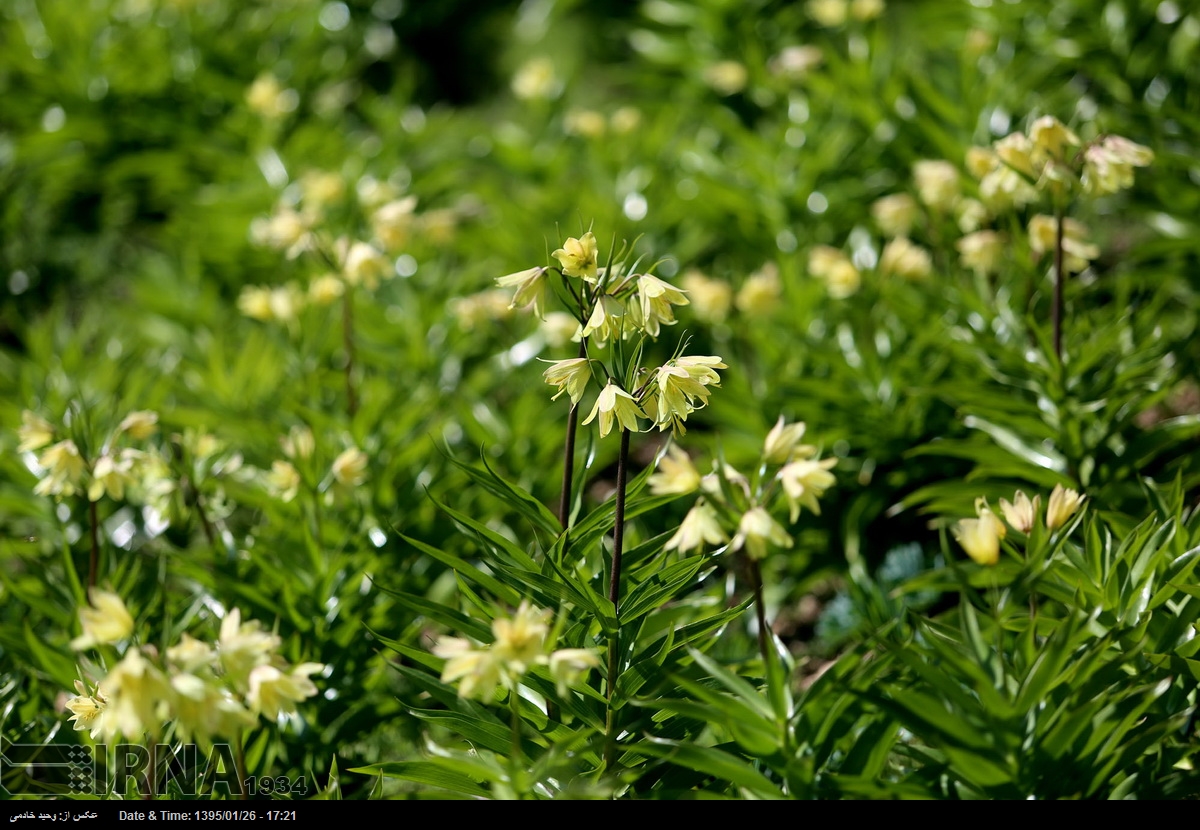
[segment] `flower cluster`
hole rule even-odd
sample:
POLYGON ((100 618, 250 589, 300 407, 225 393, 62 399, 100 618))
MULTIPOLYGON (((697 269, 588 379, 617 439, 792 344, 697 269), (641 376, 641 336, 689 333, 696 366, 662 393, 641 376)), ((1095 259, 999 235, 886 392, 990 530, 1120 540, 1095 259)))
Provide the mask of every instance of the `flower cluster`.
POLYGON ((781 493, 788 506, 790 521, 796 523, 803 509, 820 515, 819 499, 837 482, 830 471, 836 464, 836 458, 820 459, 816 446, 803 443, 805 423, 788 423, 781 417, 765 438, 757 475, 751 480, 728 464, 716 465, 713 472, 702 477, 685 451, 673 446, 660 460, 659 471, 649 478, 649 487, 655 495, 703 493, 685 517, 679 529, 665 545, 665 549, 686 552, 729 543, 730 550, 744 550, 754 560, 765 558, 770 548, 790 548, 794 542, 784 527, 773 518, 768 508, 781 493))
MULTIPOLYGON (((277 653, 282 641, 277 635, 264 631, 256 621, 242 622, 238 608, 225 614, 217 642, 209 644, 183 634, 179 642, 167 650, 165 663, 156 660, 152 650, 127 645, 120 661, 96 684, 74 683, 77 694, 65 702, 76 730, 88 730, 92 738, 107 740, 118 736, 137 741, 147 734, 156 739, 163 735, 164 726, 169 724, 176 738, 207 743, 219 738, 230 738, 256 723, 260 715, 272 720, 296 712, 296 704, 318 692, 310 677, 327 669, 317 662, 291 666, 277 653)), ((89 607, 79 610, 83 634, 71 643, 76 650, 126 642, 134 631, 134 620, 118 595, 92 588, 89 607)))
POLYGON ((143 442, 157 432, 158 414, 148 411, 135 411, 126 416, 109 434, 95 457, 86 457, 74 438, 61 437, 54 424, 27 410, 22 413, 22 424, 18 431, 18 452, 42 451, 36 457, 36 471, 40 479, 34 490, 35 494, 52 496, 59 500, 84 492, 91 502, 99 501, 105 495, 115 500, 125 500, 128 490, 137 490, 144 498, 153 495, 166 465, 162 459, 151 450, 121 445, 128 441, 143 442))
POLYGON ((571 687, 581 682, 589 670, 600 665, 597 653, 589 649, 548 649, 549 623, 552 612, 535 608, 524 600, 511 618, 497 617, 492 624, 493 642, 486 646, 477 646, 463 638, 441 637, 433 649, 433 654, 446 660, 441 679, 447 683, 457 683, 459 696, 466 698, 491 699, 499 685, 513 692, 527 672, 535 666, 547 666, 561 696, 565 696, 571 687))
MULTIPOLYGON (((497 285, 513 290, 510 308, 531 306, 536 314, 545 320, 547 293, 555 274, 562 282, 563 294, 573 299, 576 324, 575 340, 600 350, 612 342, 631 338, 654 339, 660 335, 663 327, 677 323, 674 308, 691 304, 686 291, 652 274, 627 272, 624 261, 602 267, 597 240, 589 231, 578 238, 569 238, 551 256, 558 266, 538 266, 497 278, 497 285)), ((619 366, 615 356, 609 369, 601 359, 586 356, 550 362, 542 377, 557 390, 552 400, 566 393, 574 406, 580 403, 595 376, 601 380, 595 401, 583 425, 598 421, 601 438, 616 427, 633 432, 641 431, 640 420, 649 420, 662 431, 669 428, 676 434, 684 434, 687 417, 707 404, 713 388, 720 385, 719 369, 728 368, 718 356, 679 355, 656 368, 619 366)))
MULTIPOLYGON (((1012 502, 1001 498, 1000 506, 1007 528, 992 511, 983 497, 976 500, 976 518, 959 520, 954 526, 953 531, 956 539, 971 559, 980 565, 991 566, 999 561, 1000 541, 1006 538, 1009 527, 1027 536, 1032 533, 1041 520, 1041 495, 1036 495, 1032 500, 1022 491, 1017 491, 1012 502)), ((1045 530, 1053 532, 1064 526, 1067 522, 1082 506, 1087 497, 1056 484, 1048 500, 1044 523, 1045 530)))
POLYGON ((259 477, 269 493, 284 503, 294 500, 304 485, 312 492, 324 492, 327 504, 365 483, 368 476, 369 456, 358 447, 351 446, 340 453, 327 468, 320 466, 320 461, 316 456, 316 440, 308 426, 296 425, 279 441, 285 458, 273 460, 270 471, 260 472, 259 477))

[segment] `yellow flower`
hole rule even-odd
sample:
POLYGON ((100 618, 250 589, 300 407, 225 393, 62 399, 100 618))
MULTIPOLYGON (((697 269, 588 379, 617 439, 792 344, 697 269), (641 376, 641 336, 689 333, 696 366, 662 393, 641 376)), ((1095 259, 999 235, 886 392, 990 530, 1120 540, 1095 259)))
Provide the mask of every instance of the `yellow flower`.
POLYGON ((286 252, 287 258, 293 259, 313 245, 313 235, 310 230, 317 218, 310 210, 302 213, 288 207, 281 206, 269 217, 260 217, 251 224, 251 237, 255 243, 286 252))
POLYGON ((549 632, 549 621, 552 611, 534 608, 528 601, 523 601, 511 619, 499 617, 492 621, 492 629, 495 639, 491 648, 492 655, 499 661, 510 678, 516 679, 523 675, 529 667, 538 663, 540 658, 544 656, 545 642, 549 632))
POLYGON ((599 395, 593 409, 582 425, 590 424, 599 415, 600 436, 602 438, 612 431, 614 416, 622 428, 634 432, 639 432, 637 417, 647 417, 642 411, 629 393, 619 387, 611 379, 599 395))
POLYGON ((1080 145, 1080 140, 1077 135, 1060 122, 1057 118, 1048 115, 1039 118, 1033 122, 1029 130, 1029 137, 1037 154, 1056 160, 1065 160, 1065 155, 1068 147, 1076 147, 1080 145))
POLYGON ((315 449, 315 438, 310 428, 304 425, 297 425, 290 428, 288 435, 280 439, 282 450, 288 458, 305 460, 311 457, 315 449))
POLYGON ((572 404, 577 404, 582 397, 591 378, 590 360, 586 358, 575 358, 554 362, 543 372, 546 383, 560 389, 551 399, 555 400, 565 392, 569 394, 572 404))
POLYGON ((403 248, 410 240, 415 222, 415 209, 418 201, 416 196, 409 196, 402 199, 390 201, 380 206, 371 216, 372 231, 377 240, 390 252, 403 248))
POLYGON ((704 406, 711 393, 707 386, 719 386, 720 380, 715 369, 728 367, 717 356, 684 356, 666 363, 656 371, 655 379, 657 396, 646 399, 653 410, 654 418, 661 432, 670 427, 676 432, 682 434, 687 432, 683 425, 690 413, 704 406))
POLYGON ((1023 533, 1029 534, 1037 520, 1040 507, 1040 496, 1035 496, 1032 502, 1023 491, 1017 491, 1012 504, 1004 499, 1000 500, 1001 511, 1009 525, 1023 533))
POLYGON ((579 330, 578 321, 571 315, 565 312, 555 311, 547 314, 538 327, 548 346, 554 348, 565 346, 579 330))
POLYGON ((325 670, 323 663, 301 663, 286 672, 272 665, 258 665, 249 674, 249 688, 246 699, 252 711, 273 720, 281 714, 295 714, 294 704, 318 693, 316 687, 307 676, 325 670))
POLYGON ((1007 534, 1004 526, 980 499, 976 503, 978 518, 960 520, 956 524, 953 531, 956 539, 971 559, 980 565, 989 566, 995 565, 999 561, 1000 541, 1007 534))
POLYGON ((74 495, 80 487, 85 466, 74 442, 68 439, 57 443, 45 449, 38 459, 38 465, 47 472, 34 488, 34 493, 38 495, 53 495, 60 498, 74 495))
POLYGON ((271 292, 268 288, 256 286, 247 286, 240 292, 237 302, 238 309, 247 317, 265 322, 271 320, 273 316, 271 304, 271 292))
POLYGON ((344 294, 345 285, 342 279, 335 274, 329 273, 318 277, 310 283, 308 295, 311 302, 318 306, 329 306, 344 294))
POLYGON ((478 697, 485 700, 491 698, 502 679, 500 664, 490 651, 473 647, 468 640, 442 636, 432 650, 435 655, 447 660, 440 679, 446 683, 458 683, 458 695, 464 698, 478 697))
POLYGON ((913 165, 913 177, 918 196, 923 203, 938 210, 946 211, 953 207, 959 196, 959 175, 957 169, 950 162, 943 160, 920 160, 913 165))
POLYGON ((591 110, 574 109, 567 112, 563 121, 564 130, 567 134, 576 135, 588 138, 597 138, 602 137, 608 126, 606 119, 601 113, 591 110))
POLYGON ((517 287, 509 308, 524 307, 532 303, 534 308, 534 313, 540 318, 544 317, 545 299, 547 283, 546 276, 549 270, 544 267, 536 267, 497 278, 496 282, 500 287, 507 288, 517 287))
POLYGON ((591 337, 595 333, 595 339, 599 344, 603 344, 616 337, 621 337, 626 334, 625 319, 627 309, 621 301, 610 295, 605 294, 599 298, 586 325, 581 327, 578 335, 579 339, 591 337))
POLYGON ((810 0, 806 7, 809 16, 821 26, 829 28, 837 27, 845 24, 849 11, 849 5, 848 0, 810 0))
POLYGON ((977 275, 984 276, 996 273, 1006 249, 1006 240, 1004 235, 990 230, 982 230, 962 237, 955 243, 963 266, 972 269, 977 275))
POLYGON ((356 447, 351 447, 337 456, 332 465, 332 473, 337 483, 344 486, 358 486, 365 482, 368 459, 367 455, 356 447))
POLYGON ((130 649, 121 661, 100 684, 107 702, 102 722, 103 733, 110 738, 120 734, 132 741, 140 741, 146 731, 156 735, 160 724, 166 718, 170 688, 165 676, 136 649, 130 649))
POLYGON ((1053 531, 1065 524, 1069 518, 1075 514, 1083 504, 1087 497, 1072 489, 1065 489, 1060 485, 1056 485, 1050 496, 1047 507, 1046 524, 1048 530, 1053 531))
POLYGON ((181 637, 180 642, 167 650, 167 658, 171 665, 185 673, 193 673, 198 670, 212 666, 217 661, 217 652, 211 646, 184 633, 181 637))
POLYGON ((678 530, 664 546, 664 550, 678 550, 682 553, 703 548, 705 544, 718 545, 728 542, 728 536, 722 528, 714 508, 701 499, 686 515, 678 530))
POLYGON ((1000 161, 1015 171, 1029 178, 1037 179, 1038 173, 1034 164, 1034 145, 1031 139, 1023 133, 1014 132, 994 143, 995 152, 1000 161))
POLYGON ((64 707, 73 713, 70 719, 76 731, 88 730, 91 738, 95 741, 104 731, 104 714, 107 702, 104 696, 98 688, 93 690, 93 694, 88 694, 87 690, 82 681, 76 679, 74 686, 79 694, 68 699, 64 707))
POLYGON ((339 242, 343 277, 348 285, 354 286, 362 284, 369 290, 375 290, 381 279, 390 278, 395 272, 392 263, 388 258, 368 243, 357 241, 352 243, 344 239, 339 242))
POLYGON ((295 498, 301 484, 301 478, 298 471, 291 463, 281 460, 274 460, 272 468, 266 479, 269 489, 283 502, 289 502, 295 498))
POLYGON ((807 425, 803 422, 786 423, 782 414, 766 437, 764 444, 763 457, 767 464, 782 465, 798 458, 809 458, 816 454, 815 446, 801 444, 807 425))
POLYGON ((919 208, 915 200, 909 194, 900 193, 886 196, 875 201, 871 206, 871 213, 881 231, 888 237, 907 237, 918 214, 919 208))
POLYGON ((80 608, 79 616, 83 634, 71 641, 71 647, 76 650, 83 650, 97 645, 114 643, 127 638, 132 634, 134 626, 133 619, 120 597, 115 593, 92 587, 89 591, 89 605, 80 608))
POLYGON ((37 450, 50 444, 54 436, 54 427, 47 421, 29 410, 22 410, 22 426, 17 430, 20 441, 16 451, 23 452, 37 450))
MULTIPOLYGON (((1071 272, 1078 272, 1085 269, 1089 261, 1098 258, 1100 253, 1099 247, 1087 241, 1088 230, 1084 224, 1069 218, 1064 218, 1062 238, 1064 257, 1064 268, 1071 272)), ((1047 215, 1036 215, 1030 219, 1028 227, 1031 251, 1039 255, 1055 250, 1057 229, 1055 217, 1047 215)))
POLYGON ((687 453, 676 445, 672 445, 665 456, 659 461, 659 471, 649 477, 648 482, 651 492, 655 495, 685 495, 699 489, 701 478, 687 453))
POLYGON ((221 624, 218 642, 218 655, 224 672, 239 688, 243 688, 252 669, 269 662, 274 652, 279 648, 281 641, 277 635, 263 631, 258 621, 241 622, 240 609, 234 608, 227 613, 221 624))
POLYGON ((757 272, 748 277, 736 295, 735 306, 743 313, 750 316, 766 315, 778 308, 778 300, 782 292, 782 287, 777 268, 773 263, 767 263, 757 272))
POLYGON ((689 271, 681 280, 685 290, 691 295, 691 306, 698 319, 711 323, 721 323, 727 318, 733 299, 733 289, 724 281, 709 278, 697 271, 689 271))
POLYGON ((834 476, 827 471, 837 464, 835 458, 820 460, 799 460, 789 463, 780 470, 778 475, 789 502, 791 522, 795 522, 799 515, 801 507, 805 507, 815 514, 820 515, 818 498, 824 495, 825 491, 836 483, 834 476))
POLYGON ((710 65, 703 71, 703 76, 706 83, 721 96, 731 96, 743 90, 748 82, 749 76, 747 68, 741 63, 731 60, 724 60, 710 65))
POLYGON ((553 62, 547 57, 535 57, 523 64, 514 76, 511 85, 513 93, 521 100, 550 99, 556 96, 561 88, 561 84, 557 78, 553 62))
POLYGON ((92 479, 87 488, 89 501, 97 501, 106 493, 111 498, 118 501, 124 498, 126 487, 134 484, 135 480, 132 472, 136 456, 131 453, 137 452, 127 448, 118 459, 106 454, 97 459, 92 472, 92 479))
POLYGON ((761 560, 766 557, 769 545, 787 548, 792 548, 793 541, 782 526, 777 523, 762 506, 751 508, 744 514, 731 544, 733 550, 745 549, 748 556, 754 560, 761 560))
POLYGON ((637 277, 638 304, 633 307, 640 311, 640 319, 634 322, 639 325, 652 337, 657 337, 660 331, 660 323, 670 325, 676 322, 671 305, 688 305, 689 301, 681 290, 654 276, 644 274, 637 277))
POLYGON ((1111 194, 1132 186, 1134 179, 1133 166, 1147 166, 1153 161, 1154 155, 1150 149, 1119 136, 1106 136, 1097 143, 1090 146, 1084 151, 1084 164, 1082 174, 1082 183, 1085 191, 1091 194, 1111 194))
POLYGON ((559 696, 564 697, 572 686, 577 685, 591 669, 600 667, 600 660, 595 651, 588 649, 561 649, 553 652, 549 658, 549 665, 550 673, 555 682, 559 696))
POLYGON ((137 440, 144 440, 157 432, 158 414, 152 411, 134 411, 125 417, 118 426, 118 432, 127 432, 131 438, 137 440))
POLYGON ((598 250, 596 240, 593 233, 589 231, 580 238, 568 238, 562 247, 553 252, 552 256, 559 261, 565 276, 579 277, 590 283, 595 283, 597 279, 598 259, 598 250))
POLYGON ((175 729, 181 740, 207 743, 214 737, 232 737, 240 729, 252 727, 257 719, 240 702, 209 678, 202 678, 186 672, 170 677, 171 704, 170 711, 175 729))
POLYGON ((881 253, 878 267, 881 274, 901 276, 906 279, 923 279, 929 276, 932 269, 932 260, 928 251, 904 237, 898 237, 888 242, 881 253))

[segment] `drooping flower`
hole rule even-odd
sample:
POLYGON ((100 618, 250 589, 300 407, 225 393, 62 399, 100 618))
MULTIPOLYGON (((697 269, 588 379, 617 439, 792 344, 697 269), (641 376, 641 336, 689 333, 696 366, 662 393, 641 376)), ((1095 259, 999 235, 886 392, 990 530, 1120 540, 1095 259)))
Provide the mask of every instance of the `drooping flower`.
POLYGON ((560 390, 550 399, 555 400, 565 392, 569 395, 572 404, 577 404, 582 397, 591 378, 590 360, 586 358, 574 358, 553 362, 543 373, 546 383, 560 390))
POLYGON ((1050 496, 1047 507, 1046 524, 1048 530, 1053 531, 1064 525, 1080 508, 1087 498, 1074 490, 1064 488, 1060 484, 1055 486, 1050 496))
POLYGON ((689 300, 680 289, 652 275, 645 274, 637 276, 637 291, 638 303, 634 307, 641 313, 635 323, 643 328, 651 337, 657 337, 660 332, 660 324, 671 325, 676 322, 672 305, 689 305, 689 300))
POLYGON ((589 231, 580 238, 569 238, 564 242, 563 247, 553 252, 552 256, 559 261, 565 275, 571 277, 579 277, 590 283, 595 283, 597 279, 598 267, 598 247, 593 233, 589 231))
POLYGON ((136 483, 132 473, 134 457, 127 450, 118 457, 106 454, 97 459, 93 467, 91 480, 88 485, 87 491, 88 499, 93 502, 98 501, 105 493, 112 499, 119 501, 124 499, 126 487, 136 483))
POLYGON ((1133 167, 1146 167, 1153 161, 1154 155, 1150 149, 1119 136, 1106 136, 1098 142, 1088 147, 1084 152, 1084 161, 1082 173, 1082 182, 1085 192, 1092 194, 1110 194, 1131 187, 1134 181, 1133 167))
POLYGON ((932 260, 928 251, 904 237, 898 237, 888 242, 881 253, 878 267, 881 274, 899 276, 913 281, 928 277, 932 269, 932 260))
POLYGON ((493 620, 492 629, 495 639, 490 650, 494 657, 501 662, 509 676, 520 677, 543 655, 549 630, 549 620, 553 612, 533 607, 527 600, 522 602, 511 619, 499 617, 493 620))
POLYGON ((536 267, 497 278, 496 282, 500 287, 507 288, 517 287, 509 308, 521 308, 532 304, 536 315, 540 318, 544 317, 545 299, 548 269, 544 267, 536 267))
POLYGON ((578 338, 584 338, 593 337, 601 345, 612 339, 625 336, 627 329, 625 322, 627 311, 626 307, 619 299, 605 293, 598 299, 586 324, 580 327, 578 338))
POLYGON ((560 649, 551 653, 549 657, 549 667, 550 673, 556 684, 556 688, 560 696, 566 696, 570 687, 579 684, 591 669, 600 667, 599 657, 593 649, 560 649))
POLYGON ((71 641, 71 647, 76 650, 83 650, 97 645, 114 643, 127 638, 132 634, 134 627, 134 620, 120 597, 112 592, 93 587, 89 589, 89 604, 79 609, 79 618, 83 632, 81 636, 71 641))
POLYGON ((788 500, 790 509, 790 521, 795 522, 799 515, 801 507, 805 507, 815 514, 820 515, 819 499, 827 489, 835 484, 836 480, 829 470, 836 465, 836 457, 821 460, 807 459, 793 461, 785 466, 779 471, 778 476, 788 500))
POLYGON ((18 430, 18 435, 20 442, 17 448, 18 453, 37 450, 49 445, 53 439, 55 430, 52 424, 29 410, 22 410, 22 425, 18 430))
MULTIPOLYGON (((1084 271, 1089 261, 1099 258, 1100 248, 1094 244, 1087 242, 1088 230, 1084 224, 1071 218, 1063 218, 1062 244, 1064 256, 1063 260, 1064 268, 1070 272, 1084 271)), ((1055 217, 1039 214, 1031 218, 1028 227, 1031 251, 1039 255, 1055 250, 1057 229, 1055 217)))
POLYGON ((956 243, 962 265, 973 270, 977 275, 984 276, 996 273, 1006 249, 1006 239, 1003 234, 989 230, 982 230, 961 237, 956 243))
POLYGON ((665 544, 664 550, 678 550, 682 553, 703 548, 705 544, 717 546, 728 541, 728 536, 721 526, 714 508, 704 500, 700 500, 686 515, 677 531, 665 544))
POLYGON ((583 425, 589 424, 599 416, 600 436, 604 437, 612 430, 614 417, 621 427, 632 432, 640 431, 637 422, 638 417, 647 417, 630 394, 618 386, 611 379, 601 392, 589 416, 583 421, 583 425))
POLYGON ((881 197, 870 206, 871 213, 881 231, 888 237, 907 237, 919 212, 919 208, 912 196, 906 193, 899 193, 881 197))
POLYGON ((246 698, 252 712, 263 715, 270 719, 275 719, 281 714, 291 714, 295 712, 295 704, 316 694, 318 690, 308 676, 326 669, 323 664, 310 662, 297 665, 286 671, 269 664, 256 666, 249 674, 249 687, 246 698))
POLYGON ((708 277, 698 271, 690 271, 680 280, 685 289, 690 295, 692 310, 699 319, 711 323, 720 323, 725 321, 733 304, 733 292, 731 286, 726 282, 708 277))
POLYGON ((656 396, 646 398, 661 432, 669 427, 679 434, 686 433, 684 422, 691 413, 705 405, 711 392, 707 386, 719 386, 720 380, 715 370, 727 367, 718 356, 682 356, 659 367, 655 374, 656 396))
POLYGON ((136 440, 144 440, 157 432, 158 414, 152 411, 134 411, 125 417, 118 426, 118 432, 125 432, 132 438, 136 440))
POLYGON ((783 289, 777 266, 773 263, 767 263, 757 272, 750 275, 736 294, 735 305, 742 313, 751 316, 765 316, 778 308, 778 301, 783 289))
POLYGON ((701 478, 687 453, 676 445, 672 445, 659 462, 659 470, 649 478, 648 482, 651 492, 655 495, 685 495, 699 489, 701 478))
POLYGON ((298 493, 301 483, 301 476, 294 466, 288 461, 276 460, 272 462, 272 469, 267 475, 266 480, 268 487, 275 496, 285 503, 292 501, 298 493))
POLYGON ((755 561, 765 559, 770 545, 785 548, 792 548, 793 541, 781 525, 772 518, 765 508, 758 506, 750 509, 743 515, 731 544, 733 550, 745 549, 748 556, 755 561))
POLYGON ((33 489, 36 495, 52 495, 60 498, 73 496, 80 488, 85 468, 84 462, 74 442, 69 439, 59 442, 45 449, 38 459, 38 465, 48 471, 33 489))
POLYGON ((366 479, 366 473, 369 459, 363 451, 355 447, 351 447, 339 454, 332 464, 332 473, 336 482, 340 485, 350 487, 361 485, 366 479))
POLYGON ((170 677, 170 712, 172 723, 180 739, 186 741, 194 740, 206 744, 216 736, 232 736, 239 730, 251 727, 256 723, 255 715, 244 707, 241 702, 210 677, 200 677, 190 673, 178 673, 170 677))
POLYGON ((279 636, 261 629, 261 624, 255 619, 242 624, 239 608, 232 608, 222 620, 218 642, 218 655, 222 668, 238 688, 244 688, 252 669, 269 662, 281 643, 279 636))
POLYGON ((107 702, 102 716, 103 734, 109 737, 121 735, 132 741, 139 741, 145 732, 156 734, 162 721, 166 719, 170 689, 167 679, 160 670, 144 657, 139 649, 133 648, 127 652, 122 660, 100 684, 107 702))
POLYGON ((782 415, 766 437, 764 444, 763 457, 768 464, 782 465, 798 458, 809 458, 816 454, 816 447, 800 443, 806 430, 806 424, 802 422, 787 423, 782 415))
POLYGON ((913 177, 918 196, 925 205, 938 210, 947 211, 953 207, 959 196, 959 173, 952 163, 944 160, 920 160, 913 165, 913 177))
POLYGON ((435 655, 446 660, 441 677, 444 683, 458 683, 458 694, 464 698, 478 697, 485 700, 491 698, 502 679, 500 663, 488 649, 474 647, 467 639, 442 636, 432 650, 435 655))

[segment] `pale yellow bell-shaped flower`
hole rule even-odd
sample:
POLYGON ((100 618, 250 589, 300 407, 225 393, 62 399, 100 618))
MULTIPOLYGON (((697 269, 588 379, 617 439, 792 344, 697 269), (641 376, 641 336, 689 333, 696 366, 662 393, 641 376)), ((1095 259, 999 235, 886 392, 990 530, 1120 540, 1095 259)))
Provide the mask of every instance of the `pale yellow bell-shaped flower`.
POLYGON ((82 635, 71 641, 71 647, 76 650, 82 650, 98 645, 112 644, 128 638, 134 630, 134 620, 120 597, 112 592, 93 587, 89 591, 89 604, 80 608, 79 617, 83 631, 82 635))
POLYGON ((686 451, 673 444, 659 462, 659 470, 648 478, 649 488, 654 495, 686 495, 700 488, 701 477, 686 451))
POLYGON ((1060 484, 1055 486, 1049 498, 1046 517, 1046 525, 1049 531, 1053 531, 1064 525, 1080 508, 1087 498, 1074 490, 1064 488, 1060 484))

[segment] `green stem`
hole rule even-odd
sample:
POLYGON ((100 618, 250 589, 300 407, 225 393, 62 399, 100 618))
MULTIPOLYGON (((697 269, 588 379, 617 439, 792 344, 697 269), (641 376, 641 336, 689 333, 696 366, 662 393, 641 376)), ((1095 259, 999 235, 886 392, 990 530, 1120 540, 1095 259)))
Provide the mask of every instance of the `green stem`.
MULTIPOLYGON (((558 515, 563 530, 567 528, 570 517, 572 486, 574 471, 575 449, 579 408, 577 403, 572 403, 569 413, 564 452, 563 474, 558 515)), ((581 339, 579 350, 579 358, 587 358, 586 342, 581 339)))
POLYGON ((95 586, 97 582, 100 552, 99 547, 99 526, 97 508, 97 502, 89 500, 89 514, 90 536, 91 545, 89 559, 89 569, 87 586, 89 590, 95 586))
POLYGON ((235 741, 236 745, 235 771, 237 775, 239 792, 239 800, 248 800, 248 794, 245 781, 247 776, 244 745, 244 732, 238 731, 235 741))
POLYGON ((606 730, 607 736, 605 754, 606 768, 611 769, 615 760, 616 746, 616 720, 613 702, 618 674, 618 662, 620 643, 620 622, 619 589, 621 572, 630 434, 629 430, 622 428, 620 449, 618 460, 614 537, 608 599, 612 603, 617 627, 610 638, 608 648, 608 673, 606 689, 607 705, 606 730))
POLYGON ((353 380, 355 357, 353 330, 353 291, 351 286, 346 284, 343 302, 343 343, 345 354, 345 365, 344 369, 347 403, 347 409, 350 419, 354 417, 358 409, 358 401, 353 380))
POLYGON ((512 745, 510 757, 510 782, 517 799, 522 799, 524 794, 523 767, 521 743, 520 736, 521 720, 519 710, 519 697, 515 686, 509 692, 509 698, 511 714, 510 728, 512 745))
POLYGON ((749 558, 749 567, 753 590, 758 627, 758 643, 764 663, 764 672, 768 669, 771 656, 767 632, 767 626, 761 572, 758 560, 749 558))

